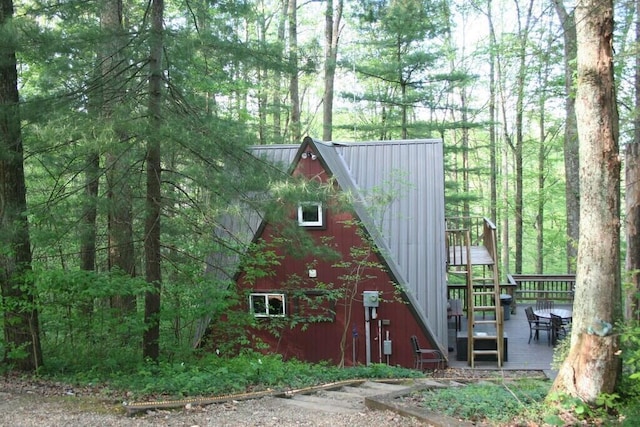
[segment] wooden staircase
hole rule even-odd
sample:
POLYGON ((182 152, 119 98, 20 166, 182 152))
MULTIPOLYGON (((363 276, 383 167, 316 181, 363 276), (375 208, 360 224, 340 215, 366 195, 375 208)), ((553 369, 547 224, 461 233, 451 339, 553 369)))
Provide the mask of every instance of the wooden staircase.
POLYGON ((447 258, 448 274, 464 281, 466 285, 466 306, 468 322, 467 351, 467 359, 470 366, 474 368, 476 360, 484 356, 495 357, 498 367, 502 367, 504 352, 504 324, 503 313, 500 301, 500 289, 497 265, 496 228, 487 218, 447 218, 447 258))

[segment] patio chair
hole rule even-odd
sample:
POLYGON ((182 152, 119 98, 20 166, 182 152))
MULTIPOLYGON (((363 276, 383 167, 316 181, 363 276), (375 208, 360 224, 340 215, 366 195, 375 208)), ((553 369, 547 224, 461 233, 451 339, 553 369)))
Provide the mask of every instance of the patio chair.
POLYGON ((552 313, 551 314, 552 336, 552 342, 554 346, 557 342, 557 340, 562 338, 566 338, 569 334, 565 323, 563 323, 563 318, 552 313))
POLYGON ((454 317, 456 331, 461 331, 461 320, 463 313, 462 303, 460 299, 452 299, 448 301, 448 305, 447 314, 448 318, 454 317))
POLYGON ((554 302, 553 300, 543 299, 538 299, 536 302, 536 310, 540 310, 543 309, 545 310, 554 308, 554 302))
POLYGON ((445 364, 446 360, 442 353, 438 350, 421 348, 419 344, 417 336, 412 335, 410 339, 413 353, 414 355, 414 368, 423 371, 425 370, 424 365, 427 364, 435 364, 435 370, 443 369, 445 364))
POLYGON ((530 334, 528 343, 529 345, 531 340, 535 335, 535 339, 539 339, 539 331, 547 331, 548 345, 551 345, 552 326, 551 323, 545 321, 538 318, 533 312, 533 308, 530 306, 526 308, 525 307, 525 311, 529 325, 530 330, 530 334))

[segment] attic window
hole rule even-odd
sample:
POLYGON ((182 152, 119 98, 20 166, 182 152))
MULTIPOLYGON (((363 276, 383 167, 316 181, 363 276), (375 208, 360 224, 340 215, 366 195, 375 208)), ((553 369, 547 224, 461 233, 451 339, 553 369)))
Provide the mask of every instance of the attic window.
POLYGON ((321 203, 306 202, 301 204, 298 208, 298 224, 303 227, 324 227, 324 214, 321 203))
POLYGON ((251 293, 249 299, 251 313, 256 317, 284 317, 286 313, 285 306, 285 298, 284 294, 260 293, 251 293))

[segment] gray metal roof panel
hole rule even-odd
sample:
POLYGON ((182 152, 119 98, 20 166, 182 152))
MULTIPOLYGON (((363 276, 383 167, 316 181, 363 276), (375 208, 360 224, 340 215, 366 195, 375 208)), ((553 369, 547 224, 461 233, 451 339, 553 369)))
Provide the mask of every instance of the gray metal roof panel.
POLYGON ((441 140, 375 141, 351 143, 330 143, 314 141, 320 155, 343 190, 353 191, 356 196, 355 210, 383 253, 391 271, 406 291, 409 298, 430 331, 437 339, 440 347, 446 347, 448 333, 446 321, 445 243, 443 149, 441 140), (389 203, 379 207, 379 200, 384 200, 389 203))
MULTIPOLYGON (((278 165, 284 170, 291 170, 305 142, 314 147, 327 170, 337 181, 341 190, 350 192, 354 198, 354 208, 361 221, 378 246, 391 272, 404 290, 424 325, 437 340, 436 344, 446 351, 448 336, 446 318, 445 243, 443 149, 441 139, 350 142, 326 142, 305 138, 302 145, 272 145, 251 147, 252 154, 278 165)), ((243 239, 252 240, 248 237, 259 229, 261 215, 253 214, 244 218, 248 233, 241 233, 243 239)), ((232 228, 239 224, 237 218, 231 222, 227 225, 232 228)))

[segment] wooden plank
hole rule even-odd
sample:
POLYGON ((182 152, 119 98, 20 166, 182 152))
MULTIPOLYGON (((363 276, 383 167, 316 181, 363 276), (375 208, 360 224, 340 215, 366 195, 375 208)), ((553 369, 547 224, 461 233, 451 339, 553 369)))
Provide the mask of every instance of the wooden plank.
MULTIPOLYGON (((486 247, 482 246, 470 246, 471 265, 491 265, 495 263, 486 247)), ((449 266, 467 266, 467 251, 465 246, 454 246, 449 248, 449 266)))

